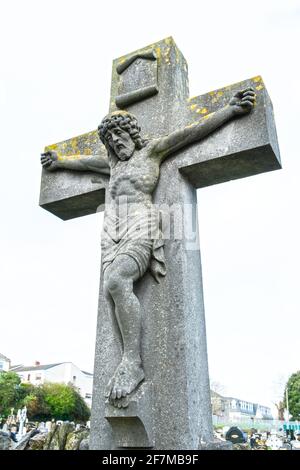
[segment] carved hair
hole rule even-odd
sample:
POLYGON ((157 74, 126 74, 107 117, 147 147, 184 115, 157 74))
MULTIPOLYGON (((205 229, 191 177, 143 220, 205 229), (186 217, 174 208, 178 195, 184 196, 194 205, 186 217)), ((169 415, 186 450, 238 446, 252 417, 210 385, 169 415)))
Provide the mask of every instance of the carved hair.
POLYGON ((140 134, 141 129, 138 125, 137 119, 134 115, 129 113, 125 111, 116 111, 106 116, 98 127, 98 132, 100 140, 101 140, 105 146, 107 144, 105 136, 108 130, 119 128, 129 133, 137 149, 141 149, 146 145, 147 141, 143 139, 140 134))

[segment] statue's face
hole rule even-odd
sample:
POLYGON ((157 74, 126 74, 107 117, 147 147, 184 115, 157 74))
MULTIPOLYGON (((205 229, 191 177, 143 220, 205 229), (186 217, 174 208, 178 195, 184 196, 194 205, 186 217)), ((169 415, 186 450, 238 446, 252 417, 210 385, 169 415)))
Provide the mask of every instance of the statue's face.
POLYGON ((135 148, 135 144, 132 139, 129 133, 124 130, 120 128, 116 127, 107 131, 105 135, 105 139, 110 147, 114 152, 120 160, 124 161, 129 159, 133 155, 135 148))

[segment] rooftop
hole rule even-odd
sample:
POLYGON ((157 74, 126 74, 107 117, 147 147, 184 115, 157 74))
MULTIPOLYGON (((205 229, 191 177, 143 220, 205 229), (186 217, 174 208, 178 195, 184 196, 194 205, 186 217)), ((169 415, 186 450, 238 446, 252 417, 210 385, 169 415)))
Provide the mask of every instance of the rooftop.
POLYGON ((19 365, 17 366, 12 366, 10 370, 12 370, 16 372, 26 371, 30 371, 35 370, 35 371, 42 370, 46 370, 62 364, 63 363, 54 363, 52 364, 41 365, 35 366, 36 365, 28 366, 19 365))
POLYGON ((4 355, 0 353, 0 359, 10 362, 10 359, 5 356, 4 355))
MULTIPOLYGON (((62 362, 60 363, 56 363, 40 365, 39 363, 38 365, 24 366, 23 364, 15 365, 11 366, 10 370, 16 372, 36 371, 47 370, 60 365, 68 363, 66 362, 62 362)), ((81 370, 82 373, 88 376, 94 377, 93 376, 93 374, 89 372, 81 370)))

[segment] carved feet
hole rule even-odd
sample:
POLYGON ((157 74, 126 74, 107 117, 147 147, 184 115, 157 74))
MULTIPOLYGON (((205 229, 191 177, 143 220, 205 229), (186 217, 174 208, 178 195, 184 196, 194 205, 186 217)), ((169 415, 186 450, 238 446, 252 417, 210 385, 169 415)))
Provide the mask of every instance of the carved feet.
POLYGON ((116 407, 120 408, 124 408, 128 406, 129 402, 129 396, 137 387, 141 383, 144 378, 144 372, 140 361, 132 361, 125 357, 123 357, 122 361, 117 368, 113 376, 107 385, 106 396, 109 400, 110 404, 116 407))

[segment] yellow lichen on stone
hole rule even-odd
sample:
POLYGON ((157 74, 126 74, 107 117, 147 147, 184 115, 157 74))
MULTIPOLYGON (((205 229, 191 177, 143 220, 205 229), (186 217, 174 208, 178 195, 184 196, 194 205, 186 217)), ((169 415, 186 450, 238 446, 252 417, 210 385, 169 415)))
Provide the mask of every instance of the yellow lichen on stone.
POLYGON ((114 115, 125 115, 125 117, 128 113, 128 111, 119 109, 115 111, 114 111, 111 113, 109 113, 113 116, 114 115))
POLYGON ((258 91, 263 89, 265 87, 261 84, 257 86, 256 85, 255 89, 258 90, 258 91))
POLYGON ((199 114, 206 114, 208 113, 208 109, 204 107, 205 108, 198 108, 196 112, 199 114))
POLYGON ((192 111, 196 109, 197 108, 197 104, 194 104, 190 106, 190 108, 192 111))
POLYGON ((76 160, 80 158, 80 154, 72 154, 70 155, 61 156, 57 159, 61 161, 66 160, 76 160))
POLYGON ((208 93, 211 97, 211 102, 213 103, 217 103, 220 97, 223 96, 224 92, 225 91, 218 90, 213 91, 208 93))
POLYGON ((57 144, 53 144, 46 147, 48 150, 56 150, 58 146, 57 144))
POLYGON ((253 81, 256 82, 261 82, 262 81, 262 77, 261 76, 257 76, 253 78, 253 81))
POLYGON ((209 118, 214 114, 216 113, 214 112, 213 112, 209 114, 204 116, 203 119, 208 119, 209 118))
POLYGON ((170 53, 171 49, 172 48, 168 47, 164 50, 163 55, 164 59, 166 64, 170 65, 170 53))
POLYGON ((72 140, 71 138, 71 146, 75 155, 76 154, 78 153, 78 143, 77 138, 73 138, 72 140))
POLYGON ((186 128, 190 128, 194 127, 197 123, 198 122, 195 122, 190 124, 186 126, 184 127, 186 128))
POLYGON ((158 65, 161 63, 161 49, 162 48, 159 47, 155 48, 155 50, 157 59, 158 65))
POLYGON ((178 49, 175 45, 176 62, 178 64, 180 61, 180 54, 178 49))

